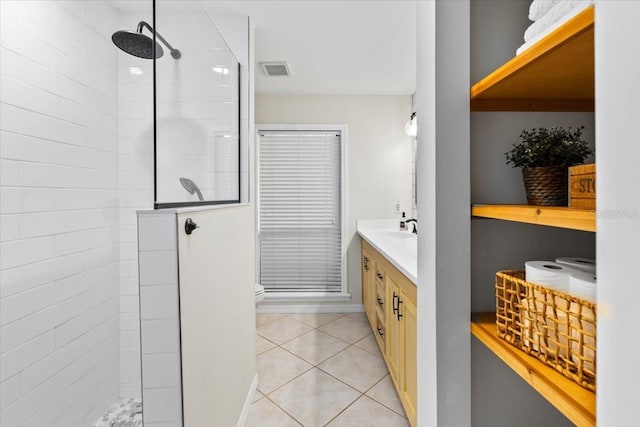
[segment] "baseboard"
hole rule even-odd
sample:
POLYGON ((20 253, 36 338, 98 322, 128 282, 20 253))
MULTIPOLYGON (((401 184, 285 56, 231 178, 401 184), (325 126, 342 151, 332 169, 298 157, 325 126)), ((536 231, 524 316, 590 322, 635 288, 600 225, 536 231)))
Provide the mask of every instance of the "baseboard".
POLYGON ((342 304, 320 303, 291 303, 287 304, 279 303, 269 303, 263 300, 256 308, 256 313, 264 314, 273 313, 351 313, 364 312, 363 304, 342 304))
POLYGON ((248 393, 241 412, 237 423, 237 427, 245 427, 247 420, 254 398, 257 389, 258 383, 258 376, 256 372, 249 389, 248 393))

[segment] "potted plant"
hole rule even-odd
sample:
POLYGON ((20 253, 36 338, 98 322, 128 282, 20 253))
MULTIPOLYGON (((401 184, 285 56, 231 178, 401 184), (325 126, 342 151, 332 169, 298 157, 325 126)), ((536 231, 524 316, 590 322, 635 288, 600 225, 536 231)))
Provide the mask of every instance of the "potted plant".
POLYGON ((522 141, 505 154, 507 163, 515 167, 521 167, 528 202, 530 205, 567 206, 568 200, 568 167, 583 163, 586 158, 593 153, 587 142, 582 139, 583 126, 574 130, 560 127, 531 129, 530 131, 523 130, 520 136, 522 141))

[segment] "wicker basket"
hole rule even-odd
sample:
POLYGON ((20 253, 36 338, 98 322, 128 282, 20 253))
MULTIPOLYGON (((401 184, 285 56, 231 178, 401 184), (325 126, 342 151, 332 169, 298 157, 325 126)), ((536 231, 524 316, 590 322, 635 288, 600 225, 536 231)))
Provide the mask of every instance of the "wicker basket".
POLYGON ((568 167, 535 167, 533 168, 523 168, 522 172, 527 200, 529 205, 559 206, 567 206, 568 202, 568 167))
POLYGON ((596 364, 596 305, 576 297, 525 281, 525 271, 501 271, 496 274, 496 298, 497 308, 496 319, 498 335, 506 341, 525 352, 537 358, 587 389, 595 390, 596 364))

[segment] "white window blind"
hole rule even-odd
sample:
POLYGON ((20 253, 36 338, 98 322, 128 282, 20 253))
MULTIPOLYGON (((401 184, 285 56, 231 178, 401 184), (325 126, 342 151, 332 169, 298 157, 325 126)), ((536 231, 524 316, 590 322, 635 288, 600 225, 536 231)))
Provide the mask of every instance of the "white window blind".
POLYGON ((259 231, 260 253, 260 281, 267 292, 341 292, 341 139, 338 132, 314 131, 263 131, 259 138, 259 231))

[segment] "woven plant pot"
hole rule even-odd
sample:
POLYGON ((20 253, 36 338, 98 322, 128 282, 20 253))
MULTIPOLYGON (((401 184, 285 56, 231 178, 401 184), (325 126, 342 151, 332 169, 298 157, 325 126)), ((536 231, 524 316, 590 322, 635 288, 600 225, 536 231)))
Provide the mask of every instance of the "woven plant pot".
POLYGON ((529 205, 556 206, 568 206, 568 167, 536 167, 534 168, 523 168, 522 173, 527 199, 529 205))

